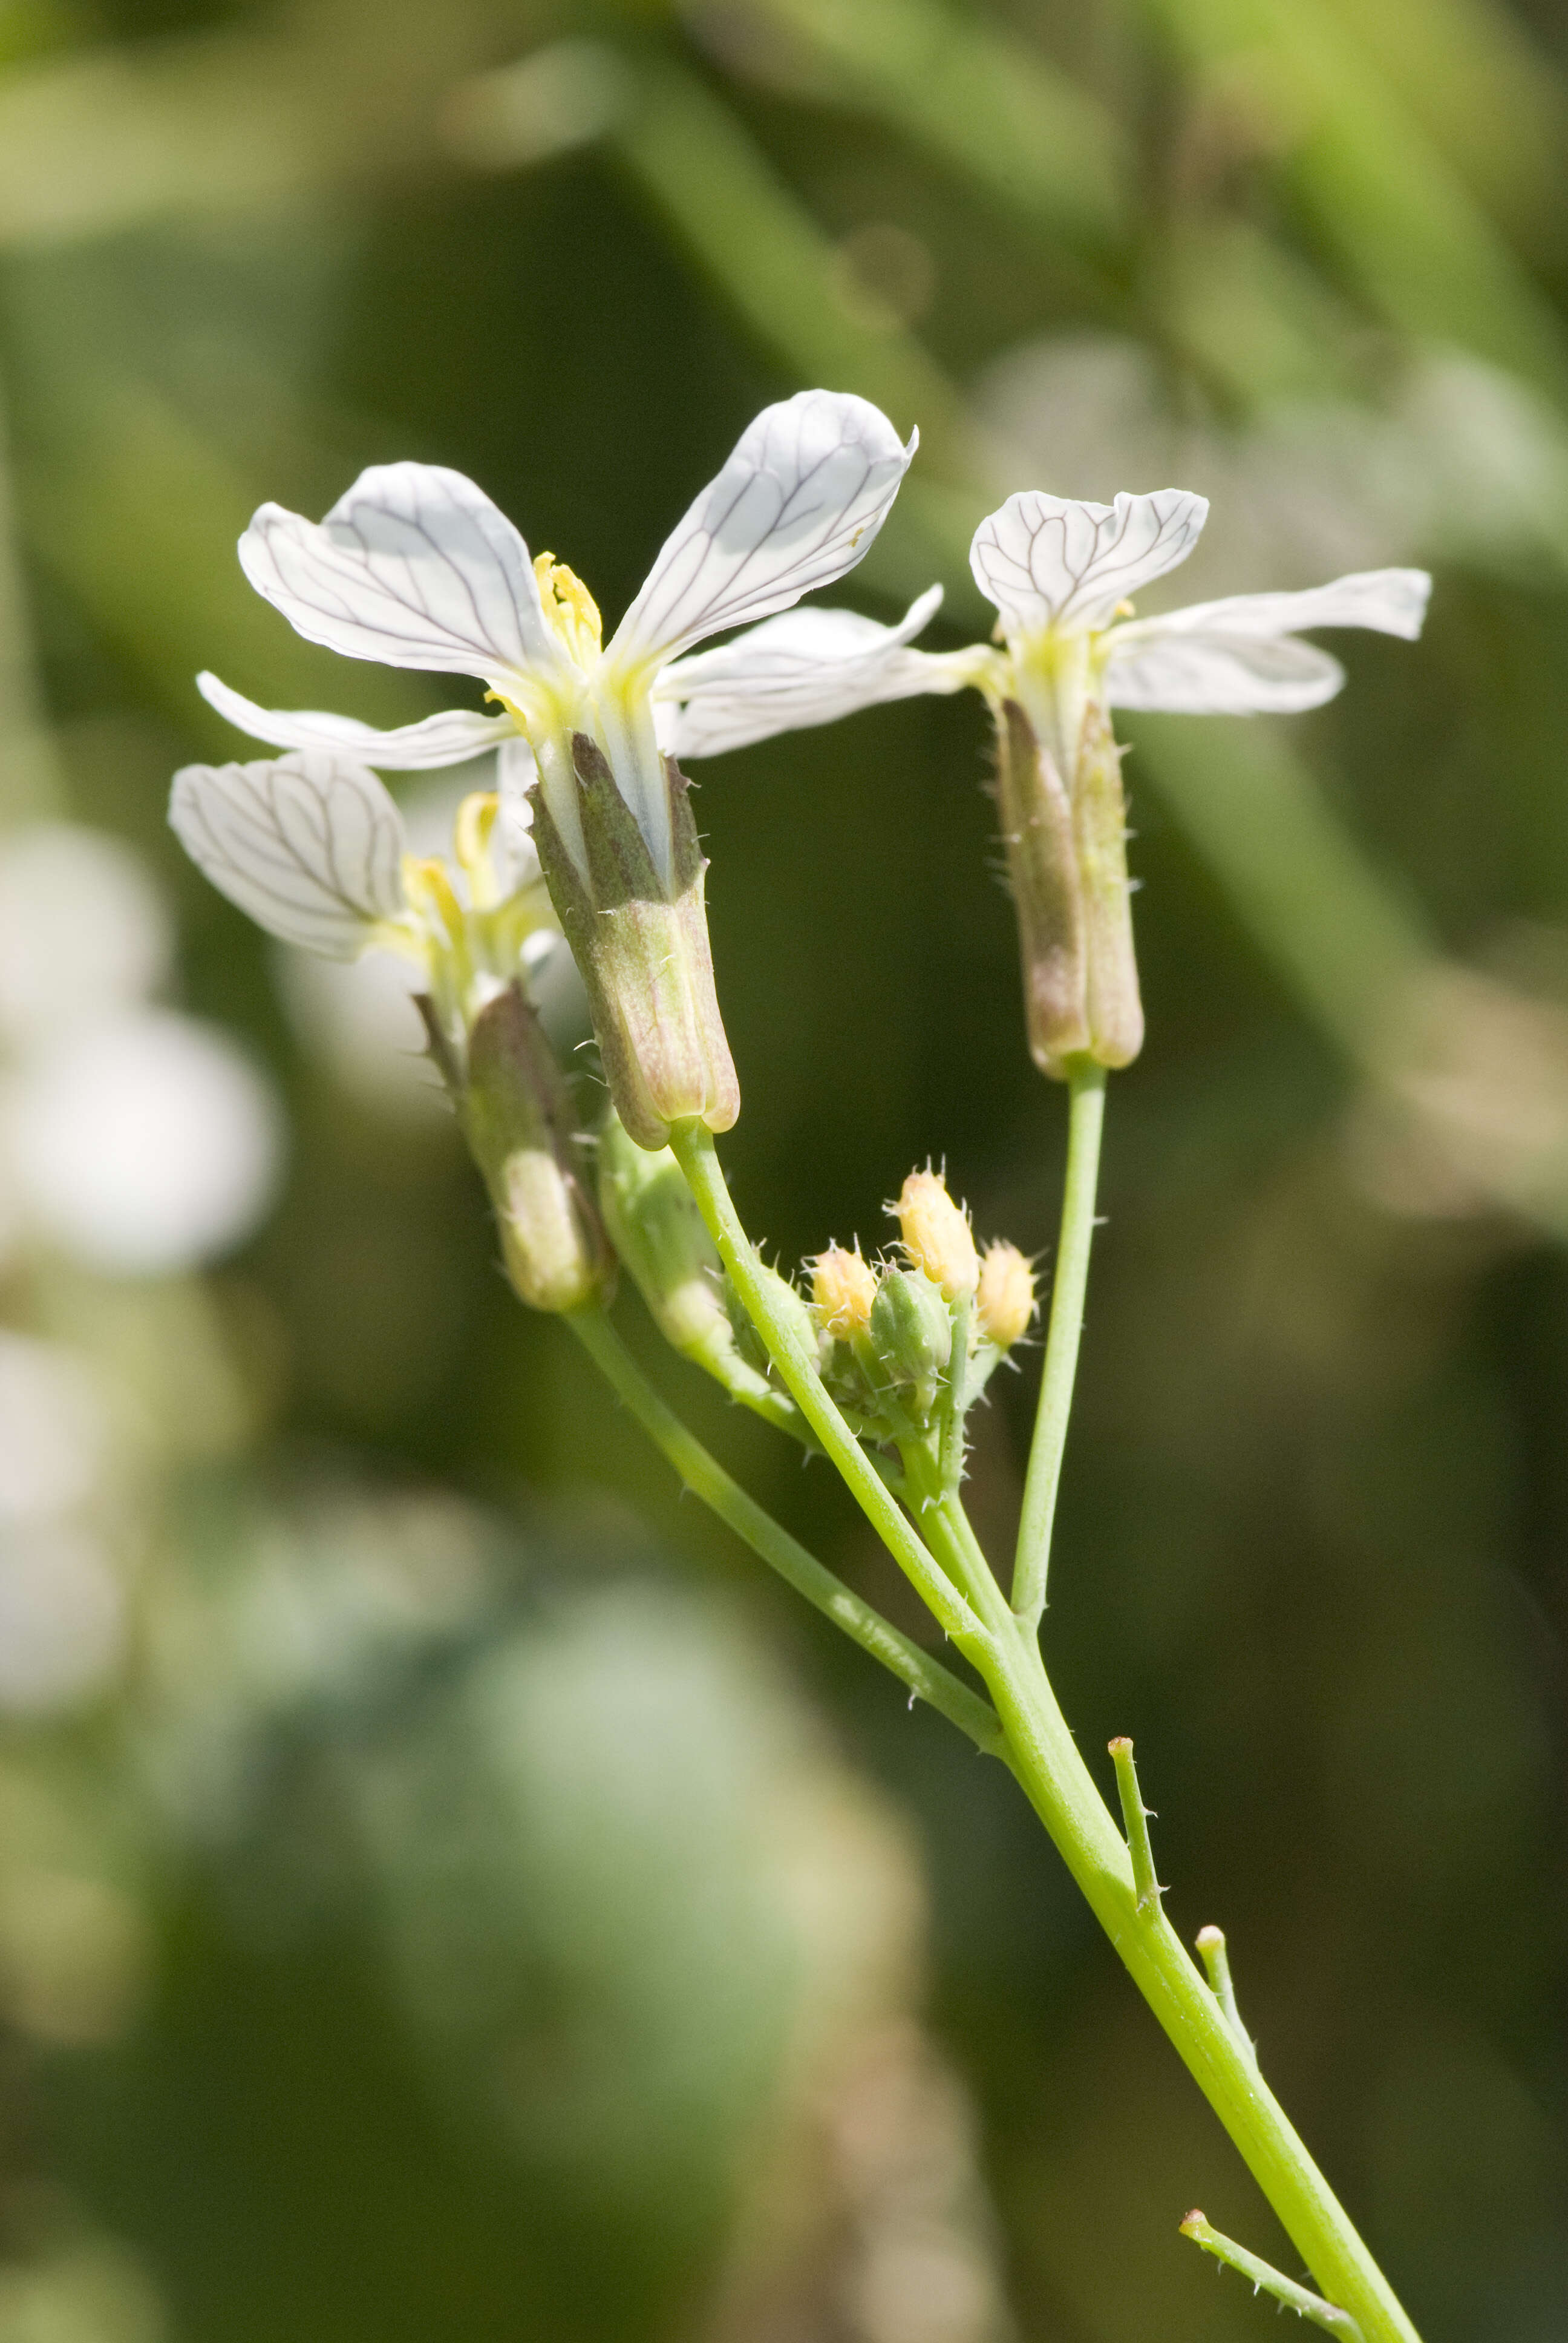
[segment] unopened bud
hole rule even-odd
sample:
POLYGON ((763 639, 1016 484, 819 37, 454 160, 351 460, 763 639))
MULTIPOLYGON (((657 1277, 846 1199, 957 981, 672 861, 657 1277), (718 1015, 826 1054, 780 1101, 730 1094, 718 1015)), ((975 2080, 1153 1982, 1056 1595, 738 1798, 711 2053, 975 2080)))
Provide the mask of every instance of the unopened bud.
POLYGON ((520 1299, 536 1309, 567 1312, 605 1299, 613 1282, 613 1260, 584 1183, 568 1088, 535 1013, 515 983, 488 1001, 468 1029, 466 1055, 460 1061, 428 1013, 434 1046, 453 1094, 461 1127, 495 1205, 507 1272, 520 1299))
POLYGON ((1029 1260, 1011 1243, 999 1241, 987 1247, 980 1262, 977 1311, 980 1331, 999 1350, 1008 1351, 1027 1332, 1033 1320, 1035 1306, 1035 1283, 1029 1260))
POLYGON ((850 1342, 867 1330, 877 1293, 876 1274, 857 1251, 852 1252, 832 1244, 811 1262, 811 1311, 819 1329, 835 1339, 850 1342))
POLYGON ((869 1344, 879 1367, 897 1383, 912 1389, 920 1413, 929 1413, 950 1366, 953 1335, 951 1311, 938 1288, 920 1270, 888 1272, 879 1285, 869 1321, 869 1344))
POLYGON ((634 1142, 613 1112, 599 1133, 599 1205, 612 1242, 667 1340, 681 1354, 709 1363, 733 1341, 722 1290, 720 1261, 675 1156, 667 1149, 649 1151, 634 1142))
POLYGON ((716 1131, 731 1128, 739 1111, 739 1089, 717 1001, 704 904, 705 870, 685 780, 672 759, 661 759, 670 841, 668 866, 658 863, 600 749, 587 734, 577 733, 571 742, 580 855, 564 836, 542 786, 531 789, 534 839, 552 902, 586 986, 605 1074, 617 1112, 630 1137, 644 1149, 660 1150, 676 1122, 699 1120, 716 1131))
POLYGON ((951 1302, 975 1292, 979 1275, 979 1261, 967 1213, 949 1195, 943 1176, 928 1171, 912 1172, 907 1177, 894 1210, 900 1222, 904 1249, 912 1265, 922 1272, 951 1302))

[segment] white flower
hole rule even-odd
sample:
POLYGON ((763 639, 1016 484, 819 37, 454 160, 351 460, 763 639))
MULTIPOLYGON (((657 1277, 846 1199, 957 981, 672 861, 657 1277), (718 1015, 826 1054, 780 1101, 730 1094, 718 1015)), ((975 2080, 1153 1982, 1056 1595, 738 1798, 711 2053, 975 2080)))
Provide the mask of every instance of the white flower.
MULTIPOLYGON (((474 483, 446 468, 407 463, 368 469, 318 526, 270 504, 259 509, 239 547, 246 575, 306 638, 353 656, 397 667, 473 675, 503 711, 491 717, 457 709, 386 733, 336 715, 263 710, 209 675, 200 679, 206 699, 239 727, 272 745, 397 770, 445 766, 520 739, 534 754, 551 817, 580 868, 587 870, 571 753, 573 735, 586 735, 600 750, 662 876, 669 880, 675 857, 653 709, 661 669, 696 642, 749 620, 767 618, 856 566, 879 529, 912 455, 878 409, 858 397, 811 390, 762 411, 663 547, 643 588, 608 645, 593 601, 574 576, 547 555, 532 561, 523 538, 474 483)), ((350 906, 378 919, 394 916, 373 859, 350 906)), ((315 918, 342 923, 330 890, 311 899, 315 918)), ((270 857, 256 879, 269 891, 277 876, 270 857)))
POLYGON ((955 654, 930 655, 908 647, 926 615, 924 597, 900 628, 881 628, 843 611, 813 611, 814 638, 782 639, 777 622, 751 629, 718 652, 678 663, 661 679, 660 696, 684 701, 668 726, 673 754, 705 754, 885 700, 976 685, 995 700, 1020 698, 1066 765, 1076 749, 1076 722, 1090 697, 1110 707, 1204 714, 1297 713, 1323 703, 1342 687, 1343 670, 1329 654, 1298 639, 1300 629, 1360 627, 1413 639, 1420 634, 1431 582, 1423 571, 1393 568, 1351 575, 1312 590, 1233 597, 1140 620, 1130 613, 1130 597, 1178 566, 1193 549, 1208 515, 1207 500, 1187 491, 1166 489, 1142 495, 1119 494, 1111 507, 1029 491, 1015 495, 980 524, 971 543, 970 566, 980 589, 998 609, 1002 649, 981 645, 955 654))
POLYGON ((526 967, 537 967, 557 939, 520 799, 477 792, 461 801, 454 825, 453 865, 411 855, 402 815, 378 778, 349 755, 305 749, 275 760, 182 768, 173 784, 168 819, 186 850, 209 880, 268 932, 328 960, 350 960, 381 949, 413 960, 420 986, 433 995, 448 1026, 462 1024, 526 967))
POLYGON ((1030 1047, 1044 1072, 1061 1077, 1085 1058, 1116 1068, 1136 1057, 1143 1037, 1126 867, 1124 798, 1109 712, 1117 707, 1197 713, 1292 713, 1319 705, 1341 689, 1344 674, 1332 657, 1298 638, 1301 628, 1356 625, 1413 639, 1420 633, 1431 581, 1422 571, 1391 568, 1349 576, 1311 591, 1235 597, 1139 620, 1129 598, 1187 558, 1208 517, 1204 498, 1167 488, 1101 505, 1030 491, 1014 495, 976 529, 970 558, 977 586, 1000 613, 993 642, 940 656, 915 650, 911 639, 935 604, 926 597, 890 629, 840 611, 816 610, 758 626, 716 651, 674 663, 660 680, 666 738, 675 755, 709 754, 885 700, 973 686, 986 694, 997 726, 997 792, 1020 933, 1030 1047))

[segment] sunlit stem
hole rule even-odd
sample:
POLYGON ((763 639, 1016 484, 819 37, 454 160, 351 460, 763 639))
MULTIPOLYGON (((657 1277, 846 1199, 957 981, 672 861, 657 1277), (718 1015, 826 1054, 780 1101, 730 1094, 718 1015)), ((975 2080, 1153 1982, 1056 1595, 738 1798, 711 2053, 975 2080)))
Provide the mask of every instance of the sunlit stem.
POLYGON ((1158 1882, 1148 1826, 1151 1812, 1143 1804, 1134 1761, 1132 1740, 1126 1736, 1117 1736, 1108 1745, 1115 1766, 1119 1794, 1132 1866, 1136 1900, 1141 1914, 1157 1909, 1163 1890, 1158 1882))
MULTIPOLYGON (((943 1487, 940 1458, 926 1443, 904 1449, 910 1499, 930 1545, 916 1536, 858 1445, 790 1325, 781 1318, 729 1198, 706 1128, 689 1123, 676 1128, 670 1141, 744 1304, 802 1412, 896 1559, 984 1677, 1005 1739, 1007 1761, 1126 1967, 1229 2132, 1308 2266, 1354 2309, 1362 2343, 1418 2343, 1415 2329, 1160 1906, 1158 1894, 1142 1903, 1131 1857, 1061 1714, 1038 1648, 1038 1620, 1016 1617, 991 1574, 956 1492, 943 1487)), ((1091 1192, 1072 1223, 1082 1231, 1081 1260, 1086 1262, 1091 1192)))
POLYGON ((1066 1180, 1042 1379, 1014 1567, 1012 1602, 1014 1614, 1029 1628, 1036 1631, 1044 1607, 1050 1544, 1082 1328, 1094 1216, 1106 1080, 1105 1068, 1086 1059, 1075 1061, 1069 1074, 1069 1133, 1066 1180))
POLYGON ((843 1418, 791 1322, 783 1314, 734 1207, 717 1159, 711 1131, 694 1120, 672 1127, 669 1141, 735 1288, 789 1390, 856 1500, 937 1621, 972 1660, 989 1649, 990 1639, 969 1603, 960 1595, 909 1522, 843 1418))
POLYGON ((1194 1941, 1202 1960, 1211 1987, 1233 2030, 1251 2056, 1255 2054, 1255 2048, 1241 2021, 1236 1998, 1224 1933, 1217 1926, 1210 1925, 1201 1929, 1194 1941))
POLYGON ((1244 2247, 1211 2228, 1201 2210, 1194 2209, 1181 2222, 1181 2232, 1211 2254, 1251 2280, 1255 2291, 1261 2290, 1327 2332, 1354 2343, 1364 2343, 1362 2327, 1349 2311, 1333 2306, 1300 2283, 1292 2280, 1244 2247))
POLYGON ((903 1683, 910 1692, 952 1722, 986 1755, 1006 1756, 999 1723, 987 1703, 909 1640, 819 1562, 738 1484, 653 1389, 602 1312, 596 1309, 569 1314, 566 1320, 590 1356, 684 1483, 794 1589, 903 1683))
POLYGON ((941 1434, 941 1477, 944 1489, 955 1493, 961 1484, 963 1474, 970 1339, 975 1306, 973 1294, 965 1293, 953 1306, 953 1335, 941 1434))

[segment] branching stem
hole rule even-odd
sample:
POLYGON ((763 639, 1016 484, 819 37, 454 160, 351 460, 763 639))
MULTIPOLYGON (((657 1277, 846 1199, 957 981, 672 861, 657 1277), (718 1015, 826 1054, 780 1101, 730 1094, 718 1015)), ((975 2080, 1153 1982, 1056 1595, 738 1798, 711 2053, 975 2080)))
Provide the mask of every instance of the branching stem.
MULTIPOLYGON (((1261 2078, 1253 2057, 1161 1909, 1158 1896, 1142 1902, 1132 1859, 1061 1714, 1040 1656, 1033 1596, 1010 1610, 930 1442, 903 1448, 908 1500, 930 1544, 916 1536, 839 1413, 799 1338, 772 1302, 722 1178, 708 1131, 688 1123, 670 1139, 742 1301, 789 1388, 889 1549, 985 1678, 1006 1743, 1009 1764, 1129 1972, 1226 2128, 1308 2266, 1341 2305, 1337 2331, 1362 2343, 1420 2343, 1414 2328, 1293 2127, 1261 2078)), ((1073 1083, 1072 1154, 1041 1414, 1046 1482, 1031 1483, 1053 1499, 1082 1312, 1104 1078, 1092 1069, 1073 1083)), ((1043 1565, 1044 1542, 1031 1549, 1043 1565)))
POLYGON ((1213 2229, 1201 2211, 1194 2208, 1181 2223, 1181 2233, 1211 2255, 1251 2281, 1255 2292, 1262 2290, 1323 2330, 1345 2339, 1345 2343, 1364 2343, 1361 2328, 1353 2317, 1280 2272, 1244 2247, 1213 2229))
POLYGON ((737 1214, 715 1152, 711 1131, 695 1121, 673 1127, 669 1141, 735 1287, 792 1396, 864 1513, 941 1626, 970 1660, 977 1663, 990 1640, 973 1609, 944 1574, 870 1463, 822 1382, 818 1367, 769 1291, 753 1247, 737 1214))
POLYGON ((739 1486, 653 1389, 602 1312, 590 1310, 571 1314, 567 1321, 593 1360, 685 1484, 790 1585, 920 1698, 959 1727, 984 1754, 1007 1758, 999 1725, 987 1703, 904 1636, 799 1544, 739 1486))

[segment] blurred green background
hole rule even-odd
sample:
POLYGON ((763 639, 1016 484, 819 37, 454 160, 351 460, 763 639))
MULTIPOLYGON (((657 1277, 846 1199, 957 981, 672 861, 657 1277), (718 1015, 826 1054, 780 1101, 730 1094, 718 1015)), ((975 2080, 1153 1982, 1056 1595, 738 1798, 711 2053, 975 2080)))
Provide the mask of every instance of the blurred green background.
MULTIPOLYGON (((1271 2220, 1004 1778, 773 1585, 674 1486, 557 1326, 519 1311, 499 1280, 478 1185, 421 1081, 401 1000, 273 949, 183 863, 162 823, 175 764, 247 753, 193 692, 202 665, 256 699, 397 720, 451 694, 308 649, 246 588, 232 545, 263 497, 317 515, 364 464, 410 456, 467 470, 618 615, 664 533, 760 404, 816 381, 871 396, 924 445, 891 521, 845 596, 882 618, 940 575, 943 644, 982 627, 963 558, 973 523, 1010 489, 1202 488, 1214 517, 1172 602, 1415 560, 1438 573, 1423 643, 1342 637, 1344 696, 1300 722, 1129 721, 1148 1050, 1112 1087, 1104 1208, 1046 1641, 1083 1747, 1135 1733, 1176 1924, 1223 1923, 1264 2066, 1433 2343, 1553 2343, 1568 2332, 1562 1747, 1568 1579, 1568 267, 1565 20, 1543 0, 319 0, 290 9, 153 0, 0 0, 0 2343, 1240 2343, 1271 2314, 1176 2235, 1188 2206, 1293 2268, 1271 2220)), ((1059 1198, 1063 1099, 1026 1061, 978 701, 890 708, 700 769, 716 958, 747 1107, 724 1151, 745 1216, 785 1257, 889 1232, 880 1206, 912 1163, 943 1156, 982 1233, 1047 1246, 1059 1198)), ((628 1337, 756 1492, 914 1633, 921 1623, 839 1489, 658 1350, 630 1298, 628 1337)), ((1018 1503, 1033 1363, 985 1413, 972 1469, 976 1518, 1003 1552, 1018 1503)))

